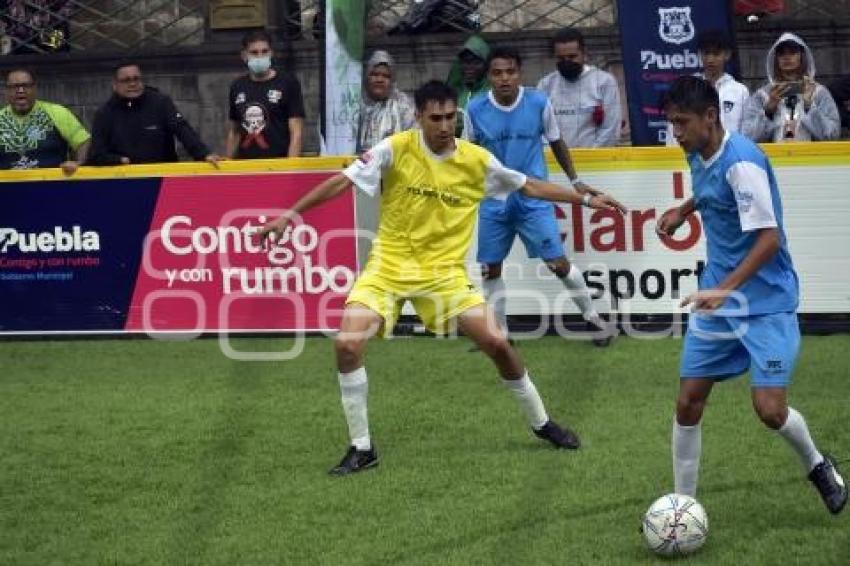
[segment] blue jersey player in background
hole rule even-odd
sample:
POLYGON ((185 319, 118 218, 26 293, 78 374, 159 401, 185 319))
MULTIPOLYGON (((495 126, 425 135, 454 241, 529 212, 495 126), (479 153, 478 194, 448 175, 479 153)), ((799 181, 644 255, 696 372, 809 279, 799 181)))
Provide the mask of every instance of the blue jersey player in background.
POLYGON ((678 143, 685 150, 692 174, 693 197, 677 208, 669 210, 658 221, 657 232, 671 236, 689 214, 699 211, 705 231, 707 248, 707 266, 699 282, 699 290, 682 301, 682 306, 692 306, 681 362, 681 379, 672 436, 675 492, 695 497, 701 451, 701 416, 714 383, 750 371, 752 403, 761 421, 785 440, 799 456, 808 475, 831 513, 838 514, 847 502, 847 488, 833 458, 817 450, 802 414, 787 405, 786 393, 798 355, 800 335, 796 311, 798 303, 798 281, 788 250, 783 224, 781 200, 773 170, 766 156, 754 143, 739 134, 725 132, 719 121, 719 95, 711 84, 697 77, 681 77, 674 82, 665 100, 666 113, 678 143))
MULTIPOLYGON (((488 76, 492 90, 471 100, 464 118, 463 137, 486 148, 508 167, 535 178, 549 179, 543 151, 543 138, 548 141, 555 157, 576 190, 587 198, 601 193, 581 181, 576 174, 566 145, 561 136, 550 101, 543 91, 521 86, 521 59, 517 51, 511 48, 497 47, 491 51, 488 61, 488 76)), ((609 327, 596 311, 582 272, 566 259, 552 203, 516 193, 504 201, 488 198, 482 201, 479 212, 477 261, 482 264, 484 295, 493 308, 500 324, 506 330, 506 289, 502 274, 502 264, 510 251, 517 234, 522 239, 529 257, 540 257, 568 290, 584 319, 594 327, 594 344, 602 346, 608 345, 614 333, 613 326, 609 327)))

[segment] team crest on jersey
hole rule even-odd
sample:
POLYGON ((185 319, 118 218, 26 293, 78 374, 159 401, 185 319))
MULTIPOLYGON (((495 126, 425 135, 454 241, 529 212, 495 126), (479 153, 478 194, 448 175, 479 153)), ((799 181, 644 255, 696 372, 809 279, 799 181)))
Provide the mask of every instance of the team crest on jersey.
POLYGON ((281 100, 282 96, 282 91, 276 89, 272 89, 267 92, 268 101, 273 104, 277 104, 281 100))
POLYGON ((234 104, 241 104, 245 102, 246 100, 246 96, 244 92, 239 92, 241 93, 238 93, 234 100, 234 104))
POLYGON ((752 191, 747 189, 736 189, 735 192, 736 199, 739 210, 743 213, 748 213, 752 207, 754 199, 754 195, 752 191))
POLYGON ((729 113, 733 111, 734 106, 734 102, 732 101, 723 101, 723 107, 724 113, 729 113))
POLYGON ((694 38, 695 34, 694 26, 691 17, 691 7, 672 7, 670 8, 659 8, 659 36, 665 42, 679 45, 687 42, 694 38))

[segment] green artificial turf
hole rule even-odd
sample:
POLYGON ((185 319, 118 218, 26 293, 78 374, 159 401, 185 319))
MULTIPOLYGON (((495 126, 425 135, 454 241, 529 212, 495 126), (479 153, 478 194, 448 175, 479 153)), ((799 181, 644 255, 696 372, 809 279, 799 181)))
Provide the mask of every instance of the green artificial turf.
MULTIPOLYGON (((645 548, 638 530, 640 517, 653 500, 672 489, 670 437, 681 340, 620 339, 608 350, 550 336, 518 346, 553 418, 576 429, 585 444, 578 452, 555 451, 531 435, 514 401, 483 354, 467 352, 469 341, 419 338, 373 342, 368 353, 370 426, 381 460, 379 468, 343 479, 326 475, 347 448, 347 431, 341 409, 331 341, 323 338, 307 338, 302 355, 285 362, 235 361, 222 354, 218 340, 175 341, 139 340, 0 342, 0 564, 347 564, 627 564, 660 561, 645 548)), ((703 420, 703 453, 699 495, 711 521, 708 542, 690 561, 708 564, 850 564, 850 511, 836 518, 828 514, 784 441, 761 425, 751 409, 747 377, 716 387, 703 420)), ((789 400, 807 419, 818 446, 833 451, 849 473, 850 336, 806 337, 789 400)), ((293 345, 289 339, 239 339, 231 345, 243 352, 281 351, 293 345)))

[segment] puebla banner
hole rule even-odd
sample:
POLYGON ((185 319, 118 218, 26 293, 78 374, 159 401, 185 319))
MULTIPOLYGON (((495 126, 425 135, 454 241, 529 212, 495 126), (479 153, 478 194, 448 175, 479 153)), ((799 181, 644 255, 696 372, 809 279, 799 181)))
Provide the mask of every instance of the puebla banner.
MULTIPOLYGON (((356 276, 357 235, 353 191, 309 211, 277 245, 266 250, 255 240, 255 232, 265 219, 288 207, 316 183, 329 177, 336 164, 316 166, 307 163, 300 171, 281 173, 232 172, 165 177, 86 179, 81 175, 140 174, 147 166, 80 170, 75 181, 61 180, 61 173, 0 173, 0 221, 0 333, 122 333, 327 330, 337 329, 345 299, 356 276), (31 181, 9 180, 32 174, 31 181)), ((578 169, 590 184, 613 194, 630 209, 625 215, 568 205, 556 207, 567 256, 583 273, 599 311, 626 314, 680 314, 679 300, 696 289, 706 258, 703 226, 697 213, 672 237, 659 239, 654 230, 658 217, 691 196, 690 176, 680 148, 618 148, 614 149, 575 149, 573 155, 578 169)), ((779 183, 790 250, 801 283, 800 312, 806 314, 850 313, 846 251, 850 244, 850 225, 845 218, 850 202, 845 180, 850 174, 850 142, 764 144, 779 183)), ((578 315, 568 293, 539 259, 529 259, 522 244, 516 243, 503 265, 509 315, 578 315)), ((481 276, 472 243, 467 270, 474 281, 481 276)), ((228 162, 221 168, 258 167, 257 163, 228 162)), ((564 174, 552 174, 553 181, 566 185, 564 174)), ((558 166, 549 156, 550 172, 558 166)))
POLYGON ((328 330, 337 328, 345 298, 356 276, 356 237, 353 195, 349 193, 309 212, 273 245, 261 245, 256 234, 261 224, 291 205, 314 185, 331 176, 324 172, 4 183, 0 192, 0 333, 37 332, 200 332, 270 330, 328 330))
POLYGON ((715 0, 618 0, 618 18, 628 103, 632 145, 664 145, 667 125, 659 103, 663 94, 678 76, 698 72, 703 68, 696 48, 696 37, 703 31, 720 30, 732 38, 729 3, 715 0))

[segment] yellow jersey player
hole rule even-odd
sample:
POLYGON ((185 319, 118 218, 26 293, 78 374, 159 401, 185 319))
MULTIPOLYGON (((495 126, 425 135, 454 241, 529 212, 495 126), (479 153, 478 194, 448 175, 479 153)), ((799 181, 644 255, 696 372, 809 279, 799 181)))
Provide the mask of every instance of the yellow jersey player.
POLYGON ((507 388, 514 394, 535 435, 560 448, 578 449, 580 442, 573 432, 551 420, 519 354, 513 349, 479 291, 470 282, 464 265, 481 201, 485 196, 506 199, 513 191, 548 200, 624 210, 618 202, 609 196, 584 195, 506 168, 485 149, 454 137, 457 112, 457 95, 451 87, 440 81, 427 82, 415 92, 416 118, 420 127, 386 138, 343 171, 318 185, 278 218, 266 224, 259 234, 280 236, 299 214, 343 193, 352 185, 381 199, 380 225, 367 265, 348 296, 335 348, 342 402, 352 444, 341 461, 330 473, 339 476, 375 467, 379 460, 369 433, 367 414, 367 375, 363 361, 368 338, 391 331, 405 301, 409 299, 428 329, 438 334, 461 330, 495 363, 507 388))

